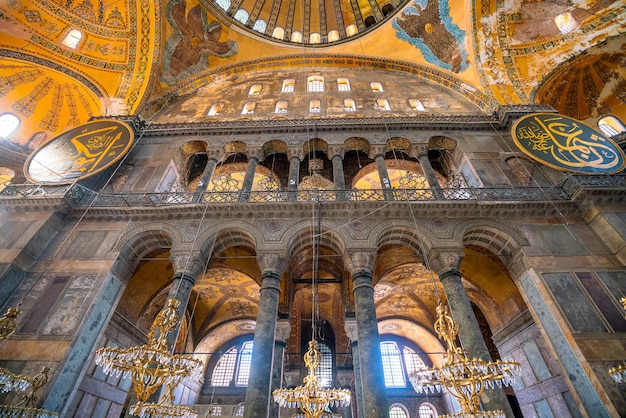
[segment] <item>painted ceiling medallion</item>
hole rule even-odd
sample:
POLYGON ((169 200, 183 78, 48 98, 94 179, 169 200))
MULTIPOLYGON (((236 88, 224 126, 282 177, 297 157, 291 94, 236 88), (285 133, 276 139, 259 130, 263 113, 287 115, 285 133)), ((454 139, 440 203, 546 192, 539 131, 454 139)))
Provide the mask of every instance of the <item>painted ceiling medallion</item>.
POLYGON ((134 133, 131 127, 123 122, 111 120, 101 120, 92 122, 70 130, 56 137, 31 154, 25 163, 24 172, 29 180, 36 183, 51 184, 66 184, 89 177, 106 169, 119 161, 131 147, 134 137, 134 133))
POLYGON ((537 161, 558 170, 592 174, 607 174, 622 171, 626 166, 626 157, 620 147, 610 139, 605 137, 580 121, 562 115, 551 113, 538 113, 523 116, 512 126, 512 136, 517 146, 526 154, 537 161))

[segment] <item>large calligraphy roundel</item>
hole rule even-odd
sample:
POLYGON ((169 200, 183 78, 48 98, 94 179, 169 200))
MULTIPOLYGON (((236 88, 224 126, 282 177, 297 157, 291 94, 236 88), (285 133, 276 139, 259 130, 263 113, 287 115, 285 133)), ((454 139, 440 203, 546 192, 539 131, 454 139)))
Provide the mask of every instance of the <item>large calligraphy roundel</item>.
POLYGON ((512 136, 517 146, 526 154, 537 161, 558 170, 591 174, 608 174, 622 171, 626 166, 626 158, 621 148, 613 141, 578 120, 554 113, 537 113, 524 116, 516 121, 512 128, 512 136))
POLYGON ((24 171, 27 178, 32 182, 44 184, 66 184, 83 179, 101 172, 119 161, 131 147, 134 137, 134 133, 131 127, 123 122, 112 120, 98 120, 67 131, 49 141, 30 155, 25 164, 24 171))

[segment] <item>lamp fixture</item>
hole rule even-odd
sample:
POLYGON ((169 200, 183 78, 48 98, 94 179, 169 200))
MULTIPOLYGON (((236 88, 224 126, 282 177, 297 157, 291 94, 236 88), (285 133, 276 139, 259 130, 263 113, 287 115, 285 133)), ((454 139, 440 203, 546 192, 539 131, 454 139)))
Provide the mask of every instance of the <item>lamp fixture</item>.
POLYGON ((198 382, 202 378, 203 362, 188 355, 176 354, 171 354, 171 345, 166 339, 168 333, 176 328, 181 320, 176 310, 180 302, 174 299, 169 299, 166 306, 156 317, 149 332, 147 344, 128 348, 106 347, 97 350, 95 360, 96 364, 101 366, 106 374, 131 378, 136 395, 139 402, 131 407, 131 413, 144 417, 148 416, 161 418, 180 417, 196 417, 195 413, 189 408, 172 404, 174 397, 171 391, 186 378, 198 382), (168 392, 158 404, 147 403, 150 397, 162 385, 168 385, 168 392))
POLYGON ((17 317, 20 313, 19 309, 13 307, 9 307, 5 315, 0 318, 0 340, 6 339, 14 333, 16 329, 16 321, 17 317))
POLYGON ((444 389, 460 402, 462 412, 439 417, 446 418, 504 418, 504 414, 501 410, 491 411, 480 411, 480 396, 484 390, 511 385, 514 381, 515 377, 520 371, 520 363, 513 361, 503 361, 487 362, 481 359, 469 359, 467 352, 457 345, 456 341, 460 326, 448 313, 447 308, 440 302, 436 309, 437 313, 437 319, 434 324, 435 330, 440 338, 444 340, 447 347, 442 366, 423 369, 412 372, 409 376, 411 383, 418 393, 427 392, 439 392, 444 389))
POLYGON ((40 373, 32 378, 14 374, 9 371, 4 369, 0 369, 0 391, 7 392, 14 390, 18 390, 22 391, 31 389, 29 394, 22 396, 21 400, 15 406, 7 405, 0 406, 0 416, 5 417, 34 418, 56 418, 60 415, 55 412, 51 412, 46 410, 35 408, 34 405, 38 398, 35 396, 36 392, 44 386, 48 382, 49 378, 48 373, 50 369, 45 366, 40 373))
POLYGON ((318 228, 317 239, 313 241, 312 294, 312 338, 308 345, 308 349, 304 356, 304 362, 309 374, 303 378, 303 385, 290 389, 278 389, 273 392, 274 399, 281 407, 294 408, 299 408, 306 418, 320 418, 334 415, 328 412, 329 407, 342 407, 350 404, 351 396, 350 391, 346 389, 324 388, 316 374, 316 370, 322 360, 322 354, 315 339, 316 323, 318 319, 317 310, 318 299, 317 294, 316 279, 318 272, 318 264, 321 236, 321 203, 318 202, 318 228))

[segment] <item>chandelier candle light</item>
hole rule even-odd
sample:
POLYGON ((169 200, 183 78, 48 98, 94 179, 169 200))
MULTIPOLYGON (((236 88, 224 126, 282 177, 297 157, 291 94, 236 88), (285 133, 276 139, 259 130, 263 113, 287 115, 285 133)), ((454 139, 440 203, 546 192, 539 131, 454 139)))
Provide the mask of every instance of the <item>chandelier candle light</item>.
POLYGON ((99 349, 96 353, 96 364, 103 367, 103 371, 107 374, 131 378, 136 395, 139 402, 131 407, 131 413, 143 417, 163 418, 176 417, 196 417, 195 413, 187 407, 171 404, 174 399, 172 391, 187 378, 197 382, 202 378, 203 362, 188 355, 176 354, 171 354, 171 344, 166 341, 166 335, 176 327, 180 321, 179 315, 175 312, 180 302, 171 298, 165 307, 156 317, 149 332, 147 344, 126 349, 113 347, 106 347, 99 349), (168 390, 159 403, 155 404, 147 402, 150 396, 162 385, 167 385, 168 390))
POLYGON ((504 418, 504 414, 501 410, 493 411, 480 411, 480 396, 484 390, 511 385, 514 381, 515 377, 520 371, 520 363, 513 361, 505 361, 487 362, 481 359, 469 359, 467 352, 457 345, 456 340, 459 330, 459 324, 448 314, 447 309, 440 302, 437 308, 437 319, 433 325, 439 337, 446 343, 447 347, 442 366, 418 370, 410 374, 410 381, 418 393, 440 391, 445 389, 459 401, 462 409, 461 413, 439 416, 453 418, 504 418))
MULTIPOLYGON (((626 361, 619 365, 608 370, 608 372, 612 379, 617 383, 626 383, 626 361)), ((626 297, 623 297, 619 300, 626 312, 626 297)))
POLYGON ((281 407, 298 408, 303 412, 305 418, 320 418, 327 408, 335 406, 347 406, 350 402, 350 391, 346 389, 327 389, 322 387, 315 373, 321 359, 321 353, 317 347, 317 342, 313 340, 309 342, 308 349, 304 356, 304 361, 309 370, 309 374, 303 379, 304 385, 291 389, 278 389, 273 392, 274 399, 281 407))

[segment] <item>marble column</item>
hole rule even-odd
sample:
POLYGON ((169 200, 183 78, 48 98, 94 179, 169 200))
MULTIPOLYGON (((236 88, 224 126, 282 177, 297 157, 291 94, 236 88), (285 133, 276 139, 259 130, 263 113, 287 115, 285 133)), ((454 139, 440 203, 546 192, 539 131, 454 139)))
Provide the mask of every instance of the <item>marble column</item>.
MULTIPOLYGON (((291 327, 289 319, 279 319, 276 325, 276 332, 274 346, 274 358, 272 372, 272 381, 271 392, 282 387, 283 381, 283 364, 284 354, 287 346, 286 342, 288 339, 291 331, 291 327)), ((270 412, 269 417, 274 418, 278 418, 280 413, 280 406, 270 397, 270 412)))
POLYGON ((375 251, 367 251, 349 252, 345 263, 352 276, 354 301, 355 305, 358 342, 359 362, 361 366, 368 365, 360 368, 363 403, 363 416, 369 418, 389 418, 387 394, 382 363, 382 359, 374 299, 374 289, 372 283, 372 274, 375 258, 375 251))
POLYGON ((59 366, 58 378, 52 380, 50 390, 43 405, 43 409, 53 412, 57 412, 61 416, 66 416, 67 408, 72 405, 79 386, 82 380, 84 372, 87 368, 97 346, 114 311, 125 285, 132 274, 133 269, 130 264, 120 256, 113 265, 110 271, 104 279, 87 315, 63 364, 59 366))
MULTIPOLYGON (((463 350, 467 350, 469 358, 479 358, 488 362, 492 360, 481 330, 473 310, 467 293, 462 283, 462 278, 459 270, 462 257, 462 250, 452 251, 439 251, 433 250, 432 268, 439 276, 439 280, 442 282, 451 314, 454 320, 460 324, 459 336, 463 350)), ((513 412, 503 389, 497 388, 484 391, 481 398, 485 411, 501 409, 507 417, 514 417, 513 412)))
POLYGON ((253 184, 257 165, 259 160, 257 156, 250 156, 248 162, 248 166, 245 173, 242 186, 239 195, 238 199, 238 203, 245 203, 248 201, 253 184))
POLYGON ((274 350, 275 340, 281 276, 287 265, 284 258, 275 253, 258 253, 257 257, 262 273, 259 305, 258 309, 251 362, 255 366, 251 368, 246 392, 244 417, 251 418, 268 417, 270 412, 272 380, 272 366, 274 358, 274 350))
POLYGON ((345 200, 345 193, 341 192, 346 189, 342 155, 337 154, 332 157, 333 174, 334 188, 338 191, 336 196, 337 200, 345 200))
POLYGON ((425 177, 428 183, 428 184, 434 195, 436 200, 441 200, 444 198, 443 191, 440 186, 436 176, 435 172, 430 163, 427 152, 426 152, 419 155, 418 158, 425 177))
POLYGON ((289 171, 288 188, 289 193, 288 198, 289 201, 297 201, 297 190, 299 182, 300 156, 296 155, 292 155, 290 159, 289 171))
POLYGON ((185 315, 195 280, 204 273, 207 259, 200 251, 171 251, 169 257, 175 272, 173 276, 172 281, 168 295, 168 300, 173 299, 179 301, 177 311, 180 321, 176 328, 168 333, 166 340, 170 345, 173 353, 182 324, 185 319, 185 315))
POLYGON ((353 360, 354 386, 354 397, 355 403, 352 410, 357 412, 353 415, 357 418, 365 418, 364 414, 363 393, 360 365, 357 324, 355 319, 345 319, 345 328, 346 334, 350 340, 351 344, 353 360))
POLYGON ((374 158, 379 175, 380 179, 381 187, 386 201, 394 200, 391 184, 385 161, 384 155, 378 153, 374 158))
POLYGON ((198 203, 202 202, 202 198, 205 191, 206 192, 208 185, 209 185, 218 162, 217 158, 210 156, 208 160, 204 170, 198 183, 197 188, 194 194, 194 203, 198 203))

